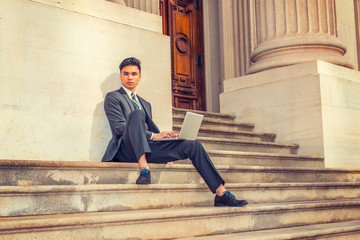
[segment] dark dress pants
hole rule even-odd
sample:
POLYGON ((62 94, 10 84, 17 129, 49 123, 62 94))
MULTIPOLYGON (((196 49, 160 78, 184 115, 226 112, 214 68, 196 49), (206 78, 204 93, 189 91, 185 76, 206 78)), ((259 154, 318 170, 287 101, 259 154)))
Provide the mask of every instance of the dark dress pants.
POLYGON ((148 163, 164 163, 189 158, 212 192, 215 193, 217 188, 222 184, 226 184, 216 169, 201 143, 197 141, 187 140, 165 141, 148 141, 146 138, 146 131, 145 127, 146 115, 144 111, 138 110, 134 110, 129 116, 120 147, 118 152, 113 161, 126 162, 137 162, 144 153, 146 156, 148 163))

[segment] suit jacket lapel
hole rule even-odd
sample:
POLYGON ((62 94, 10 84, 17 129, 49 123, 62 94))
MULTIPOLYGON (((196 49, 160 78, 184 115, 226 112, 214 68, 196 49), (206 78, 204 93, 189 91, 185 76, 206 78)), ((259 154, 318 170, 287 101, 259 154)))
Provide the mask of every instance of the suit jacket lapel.
POLYGON ((131 111, 135 110, 135 107, 132 101, 127 94, 125 90, 121 87, 119 90, 119 91, 125 99, 126 100, 128 104, 130 109, 131 109, 131 111))
POLYGON ((147 104, 145 104, 145 100, 143 99, 138 95, 139 96, 137 96, 139 100, 141 105, 145 112, 147 116, 149 116, 150 119, 151 117, 150 109, 149 109, 147 104))
MULTIPOLYGON (((138 97, 138 98, 146 114, 146 120, 150 131, 154 132, 159 133, 159 130, 155 123, 153 122, 152 117, 151 108, 149 103, 139 96, 138 97)), ((137 109, 130 98, 128 96, 124 89, 121 87, 118 91, 123 98, 125 99, 129 106, 130 111, 128 112, 130 113, 132 111, 137 109)), ((126 117, 127 119, 127 114, 126 117)))
POLYGON ((157 133, 159 133, 160 132, 158 128, 155 123, 154 123, 152 119, 152 115, 150 107, 150 104, 139 96, 138 97, 138 98, 146 114, 147 123, 150 131, 157 133))

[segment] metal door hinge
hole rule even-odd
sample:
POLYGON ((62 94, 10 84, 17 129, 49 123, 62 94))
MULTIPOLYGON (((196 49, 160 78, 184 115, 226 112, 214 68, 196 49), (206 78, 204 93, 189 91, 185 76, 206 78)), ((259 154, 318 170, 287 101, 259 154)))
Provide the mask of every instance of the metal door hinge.
POLYGON ((203 64, 202 55, 196 55, 195 58, 195 64, 199 66, 202 66, 203 64))
POLYGON ((197 9, 200 7, 200 0, 194 0, 194 8, 197 9))

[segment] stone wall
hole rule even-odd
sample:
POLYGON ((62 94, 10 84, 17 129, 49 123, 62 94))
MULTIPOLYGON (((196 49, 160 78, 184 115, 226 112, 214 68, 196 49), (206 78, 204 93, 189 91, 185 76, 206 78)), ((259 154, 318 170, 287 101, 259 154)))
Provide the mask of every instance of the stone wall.
POLYGON ((360 101, 359 97, 360 91, 360 72, 321 61, 313 61, 265 71, 238 78, 229 79, 224 82, 224 93, 220 95, 221 105, 221 111, 225 113, 235 113, 242 121, 255 123, 256 128, 260 131, 273 132, 277 134, 277 141, 300 144, 299 154, 325 156, 325 167, 350 168, 360 168, 360 124, 360 101))
POLYGON ((118 4, 102 0, 92 0, 90 5, 88 0, 13 0, 9 1, 1 1, 0 12, 0 117, 0 140, 1 144, 0 159, 53 160, 76 161, 100 161, 111 134, 103 109, 103 102, 105 94, 120 87, 118 64, 124 57, 135 56, 142 60, 143 77, 138 90, 139 94, 154 103, 161 102, 161 104, 153 104, 153 115, 160 128, 165 131, 171 128, 171 75, 169 38, 161 33, 162 29, 160 16, 144 12, 118 4))

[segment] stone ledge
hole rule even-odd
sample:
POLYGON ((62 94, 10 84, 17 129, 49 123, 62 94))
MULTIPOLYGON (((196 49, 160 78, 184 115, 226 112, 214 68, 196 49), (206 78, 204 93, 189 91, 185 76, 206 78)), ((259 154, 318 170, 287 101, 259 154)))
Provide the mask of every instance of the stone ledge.
POLYGON ((347 222, 342 222, 330 223, 311 225, 302 226, 298 227, 286 228, 267 230, 252 232, 240 233, 221 235, 216 235, 203 237, 185 238, 180 239, 183 240, 221 240, 225 239, 240 240, 279 240, 302 239, 306 239, 310 238, 313 239, 318 237, 337 240, 339 236, 346 236, 346 238, 340 238, 343 239, 347 239, 352 240, 357 239, 360 235, 360 221, 351 221, 347 222))
POLYGON ((136 9, 108 1, 102 0, 92 0, 90 5, 88 0, 75 0, 77 1, 69 0, 27 0, 31 2, 43 4, 52 7, 58 8, 63 10, 86 15, 104 20, 127 25, 134 27, 140 28, 162 34, 162 21, 161 16, 136 9))
POLYGON ((201 142, 207 151, 214 150, 246 151, 253 152, 266 152, 286 154, 296 154, 299 147, 299 145, 295 144, 281 143, 269 142, 249 140, 233 139, 224 138, 206 137, 197 137, 197 140, 201 142))
MULTIPOLYGON (((324 157, 320 156, 297 155, 293 154, 264 153, 256 152, 230 151, 226 150, 209 150, 207 152, 210 157, 215 165, 226 165, 249 166, 270 166, 293 167, 295 168, 300 167, 313 167, 317 168, 324 167, 324 157)), ((177 164, 191 164, 191 160, 188 159, 184 160, 180 160, 173 163, 177 164)))
MULTIPOLYGON (((256 137, 262 139, 266 139, 271 142, 275 140, 276 135, 271 133, 252 132, 248 131, 234 130, 230 130, 214 129, 213 127, 203 126, 202 126, 199 131, 199 135, 201 133, 213 133, 214 135, 218 133, 220 134, 237 135, 252 137, 256 137)), ((182 126, 180 125, 173 125, 173 129, 179 132, 182 126)), ((230 136, 226 139, 231 139, 230 136)))
POLYGON ((300 146, 297 144, 281 143, 267 142, 253 141, 249 141, 234 139, 221 138, 203 137, 198 137, 197 140, 202 141, 207 141, 223 143, 225 144, 229 143, 236 144, 236 143, 243 144, 250 144, 266 146, 278 147, 293 148, 297 148, 300 146))
POLYGON ((323 161, 325 157, 321 156, 305 155, 284 154, 269 153, 253 152, 234 151, 216 150, 209 150, 208 153, 213 155, 230 156, 236 155, 241 157, 243 156, 255 158, 269 158, 290 159, 300 159, 305 161, 308 160, 312 160, 323 161))
POLYGON ((179 113, 185 115, 186 112, 189 111, 196 113, 198 113, 204 115, 204 117, 210 117, 221 118, 230 120, 234 120, 236 117, 237 116, 233 114, 217 113, 213 112, 209 112, 197 110, 191 110, 187 109, 173 108, 173 114, 179 113))
MULTIPOLYGON (((204 118, 202 122, 202 126, 205 125, 213 125, 230 128, 235 128, 239 130, 252 131, 254 130, 254 124, 250 123, 233 122, 235 121, 233 120, 220 120, 219 118, 213 119, 215 118, 204 117, 204 118)), ((175 123, 182 124, 184 119, 184 116, 175 116, 177 115, 173 116, 173 120, 175 123)))
MULTIPOLYGON (((74 161, 76 162, 68 161, 52 161, 26 160, 0 160, 0 169, 12 169, 16 168, 21 169, 49 169, 51 166, 50 170, 57 169, 84 169, 93 168, 108 169, 116 171, 120 168, 124 170, 130 169, 131 170, 135 170, 139 167, 136 163, 116 162, 94 162, 74 161)), ((221 170, 252 170, 257 171, 262 170, 266 171, 270 170, 281 171, 302 171, 309 172, 313 171, 322 172, 355 173, 360 173, 360 169, 334 168, 327 168, 299 167, 295 168, 291 167, 251 166, 239 166, 217 165, 217 168, 221 170)), ((182 170, 189 171, 195 170, 193 166, 189 166, 186 164, 149 164, 152 169, 182 170)), ((302 156, 295 155, 293 157, 300 157, 302 156)), ((290 155, 282 155, 285 157, 290 155)), ((269 153, 264 153, 265 156, 269 153)), ((272 155, 277 156, 277 153, 272 155)))
MULTIPOLYGON (((78 161, 74 162, 68 161, 55 161, 23 160, 0 160, 0 169, 12 169, 16 168, 21 169, 49 169, 51 166, 50 170, 55 169, 82 169, 93 168, 108 169, 116 171, 118 170, 113 168, 115 168, 127 170, 126 169, 136 170, 138 166, 136 163, 112 162, 83 162, 78 161)), ((253 166, 239 166, 217 165, 218 170, 240 170, 257 171, 261 170, 266 171, 291 171, 310 172, 314 171, 319 172, 335 172, 343 174, 346 173, 360 173, 360 169, 332 168, 325 168, 299 167, 295 168, 289 167, 253 166)), ((150 164, 151 169, 159 169, 192 171, 195 170, 193 166, 189 166, 186 164, 150 164)), ((294 157, 298 157, 295 154, 294 157)))
MULTIPOLYGON (((204 190, 208 191, 206 184, 152 184, 148 185, 126 184, 93 184, 89 185, 52 185, 30 186, 0 186, 0 193, 2 196, 6 194, 30 194, 34 193, 41 194, 46 194, 77 191, 78 192, 85 192, 89 193, 93 192, 116 191, 135 191, 148 192, 164 190, 165 191, 193 191, 204 190)), ((252 189, 256 188, 267 189, 291 189, 328 188, 344 188, 351 187, 360 188, 360 182, 307 182, 305 183, 230 183, 226 185, 230 189, 252 189)))
MULTIPOLYGON (((6 186, 55 185, 72 185, 95 184, 133 184, 138 176, 138 167, 136 163, 102 163, 80 162, 53 162, 31 161, 17 161, 8 160, 4 161, 0 161, 0 184, 6 186)), ((306 167, 282 167, 260 166, 239 166, 217 165, 217 168, 227 183, 233 183, 240 182, 244 183, 279 182, 356 182, 360 181, 360 170, 337 169, 333 169, 306 167)), ((194 184, 203 183, 202 179, 193 166, 188 164, 150 164, 153 184, 184 184, 189 183, 194 184)))
MULTIPOLYGON (((0 227, 0 235, 5 236, 26 233, 36 234, 37 232, 43 234, 54 234, 63 231, 73 230, 78 235, 78 239, 83 239, 95 233, 103 233, 108 231, 112 234, 121 233, 124 238, 134 237, 143 238, 164 238, 171 233, 171 237, 187 237, 201 235, 228 233, 243 231, 260 230, 284 227, 292 227, 302 225, 355 220, 360 217, 360 211, 354 211, 360 208, 360 200, 343 200, 341 201, 319 201, 302 203, 268 204, 251 205, 241 208, 218 208, 210 207, 161 209, 112 212, 106 212, 75 214, 62 214, 56 215, 1 218, 0 227), (184 232, 184 227, 188 227, 188 231, 184 232), (135 231, 135 228, 142 229, 142 231, 135 231)), ((104 239, 110 236, 102 236, 97 239, 104 239)))

